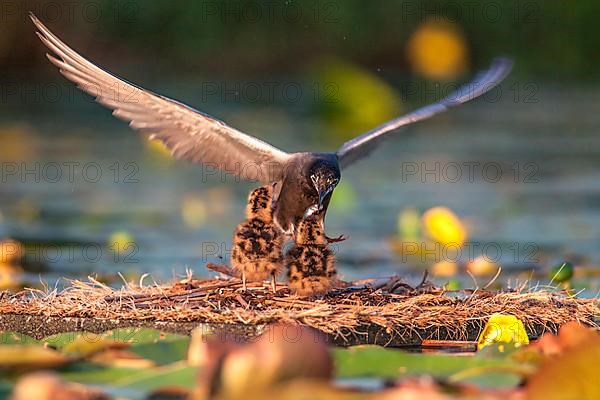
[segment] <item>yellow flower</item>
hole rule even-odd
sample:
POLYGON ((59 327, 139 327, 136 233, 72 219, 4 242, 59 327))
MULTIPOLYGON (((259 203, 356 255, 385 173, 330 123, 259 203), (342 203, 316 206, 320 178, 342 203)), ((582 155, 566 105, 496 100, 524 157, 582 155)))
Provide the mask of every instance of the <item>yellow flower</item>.
POLYGON ((489 319, 478 339, 478 350, 481 350, 483 347, 499 343, 512 343, 516 347, 523 345, 529 344, 528 336, 523 324, 519 319, 512 315, 493 314, 489 319))
POLYGON ((424 213, 422 218, 424 230, 425 232, 430 238, 443 245, 447 245, 462 246, 466 239, 467 235, 465 227, 460 220, 451 210, 446 207, 435 207, 428 210, 424 213))
POLYGON ((468 52, 463 35, 457 26, 447 21, 433 20, 431 19, 424 22, 411 36, 408 43, 407 50, 409 61, 416 72, 430 79, 450 80, 466 72, 468 61, 468 52))

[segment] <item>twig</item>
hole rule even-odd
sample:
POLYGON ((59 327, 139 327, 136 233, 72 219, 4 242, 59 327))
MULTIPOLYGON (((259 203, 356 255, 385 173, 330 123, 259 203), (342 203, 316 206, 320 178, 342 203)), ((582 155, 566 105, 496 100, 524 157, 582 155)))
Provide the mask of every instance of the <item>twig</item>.
POLYGON ((494 281, 498 278, 503 268, 499 267, 495 275, 482 289, 485 290, 490 286, 492 285, 494 281))
POLYGON ((206 268, 213 271, 218 272, 227 276, 234 278, 241 278, 240 272, 226 265, 222 264, 207 263, 206 268))

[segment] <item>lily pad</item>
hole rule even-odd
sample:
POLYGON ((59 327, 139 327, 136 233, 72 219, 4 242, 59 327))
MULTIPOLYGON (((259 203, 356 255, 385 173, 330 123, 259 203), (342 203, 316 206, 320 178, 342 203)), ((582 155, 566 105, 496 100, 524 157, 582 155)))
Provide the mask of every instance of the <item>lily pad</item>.
POLYGON ((19 345, 28 344, 35 344, 40 343, 36 339, 24 334, 16 332, 0 332, 0 345, 6 345, 15 344, 19 345))
POLYGON ((138 344, 145 343, 155 343, 161 341, 179 340, 186 337, 186 336, 169 333, 165 333, 155 329, 145 328, 121 328, 99 334, 87 332, 67 332, 54 335, 44 338, 42 342, 47 343, 56 347, 61 348, 70 343, 83 341, 90 344, 99 342, 104 343, 108 341, 124 343, 138 344))
POLYGON ((439 379, 448 379, 470 368, 473 372, 465 375, 464 379, 459 375, 457 380, 473 383, 483 386, 512 387, 521 381, 519 364, 505 357, 497 358, 481 357, 477 355, 469 356, 461 356, 446 354, 422 354, 408 353, 398 350, 384 348, 376 346, 359 346, 347 349, 334 349, 334 354, 336 365, 336 375, 341 378, 366 377, 375 377, 387 379, 423 375, 429 375, 439 379))
POLYGON ((73 360, 60 353, 51 349, 36 345, 7 345, 5 346, 0 346, 0 370, 15 372, 41 369, 56 368, 67 364, 73 360))
POLYGON ((129 348, 129 351, 154 362, 158 365, 162 365, 172 363, 178 361, 185 360, 187 356, 187 351, 190 340, 186 336, 185 338, 169 340, 162 340, 156 343, 140 343, 133 345, 129 348))
POLYGON ((177 362, 165 366, 137 371, 125 376, 114 382, 113 386, 121 388, 141 390, 148 392, 155 390, 162 387, 172 386, 188 388, 192 389, 195 385, 197 376, 197 368, 188 366, 186 362, 177 362))

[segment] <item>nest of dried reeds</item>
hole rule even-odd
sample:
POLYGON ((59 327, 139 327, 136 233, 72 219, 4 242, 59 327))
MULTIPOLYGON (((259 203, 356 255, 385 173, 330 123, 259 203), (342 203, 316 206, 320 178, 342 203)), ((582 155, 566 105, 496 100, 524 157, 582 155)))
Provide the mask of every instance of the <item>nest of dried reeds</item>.
POLYGON ((0 298, 0 329, 7 332, 7 316, 16 316, 41 321, 58 318, 67 321, 86 319, 105 321, 137 321, 148 326, 159 323, 182 324, 236 325, 259 327, 276 322, 297 323, 315 328, 329 335, 335 343, 346 345, 365 343, 400 346, 405 345, 419 345, 424 339, 443 340, 475 340, 490 315, 500 313, 513 315, 522 320, 531 338, 548 331, 555 332, 560 325, 574 320, 594 327, 600 312, 600 299, 583 299, 571 297, 564 293, 522 288, 516 291, 496 292, 481 290, 445 291, 424 283, 415 289, 395 279, 381 281, 376 280, 336 290, 323 297, 315 299, 299 298, 282 285, 275 294, 261 284, 252 284, 243 292, 240 280, 234 278, 203 280, 189 278, 173 284, 144 286, 128 284, 120 289, 114 289, 90 278, 88 282, 72 281, 68 287, 60 291, 27 290, 15 295, 3 294, 0 298))

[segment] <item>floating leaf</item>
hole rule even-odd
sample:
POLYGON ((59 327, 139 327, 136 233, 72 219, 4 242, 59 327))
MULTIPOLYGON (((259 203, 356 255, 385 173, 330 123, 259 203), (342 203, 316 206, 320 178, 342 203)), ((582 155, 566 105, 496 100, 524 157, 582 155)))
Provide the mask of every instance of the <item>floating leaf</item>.
POLYGON ((493 314, 489 319, 480 335, 478 339, 478 348, 480 351, 483 347, 501 343, 511 344, 517 347, 525 344, 529 344, 528 336, 523 324, 519 319, 511 315, 493 314))
POLYGON ((488 276, 493 275, 497 273, 500 267, 497 263, 485 256, 482 255, 477 257, 473 260, 467 264, 467 271, 468 271, 475 276, 488 276))
POLYGON ((152 343, 156 343, 160 341, 176 341, 187 337, 188 336, 178 334, 168 333, 155 329, 149 328, 121 328, 109 331, 108 331, 103 334, 104 337, 117 341, 133 344, 152 343))
POLYGON ((71 359, 54 350, 37 345, 5 345, 0 347, 0 370, 7 370, 12 372, 17 371, 53 368, 59 367, 70 363, 71 359))
POLYGON ((136 369, 149 368, 153 367, 156 365, 153 361, 145 359, 134 353, 126 350, 112 349, 108 349, 95 354, 88 358, 89 360, 94 363, 115 367, 136 369))
POLYGON ((129 350, 143 358, 150 360, 159 365, 167 364, 186 359, 188 346, 190 342, 188 337, 175 340, 165 340, 154 343, 139 343, 131 346, 129 350))
POLYGON ((68 344, 80 340, 84 340, 91 343, 103 340, 101 334, 98 334, 86 332, 65 332, 49 336, 40 341, 44 343, 53 346, 51 347, 62 348, 68 344))
POLYGON ((409 39, 407 47, 408 58, 414 70, 419 73, 431 79, 441 79, 445 80, 452 79, 466 72, 468 61, 468 52, 464 36, 456 24, 448 21, 437 18, 427 20, 413 33, 409 39))
POLYGON ((154 343, 161 341, 170 341, 183 339, 188 336, 170 333, 166 333, 156 329, 148 328, 119 328, 99 334, 87 332, 66 332, 46 337, 43 342, 50 344, 57 347, 62 347, 71 342, 82 339, 91 342, 107 340, 131 344, 154 343))
POLYGON ((27 335, 21 333, 15 332, 0 332, 0 345, 6 345, 15 344, 19 345, 28 344, 35 344, 39 343, 39 341, 27 335))
POLYGON ((111 384, 114 382, 132 374, 140 371, 140 369, 100 365, 88 362, 79 362, 79 363, 66 366, 61 369, 61 376, 67 380, 76 382, 94 384, 111 384))
POLYGON ((39 400, 98 400, 107 398, 99 390, 86 387, 80 384, 65 382, 58 374, 47 371, 41 371, 26 375, 19 380, 15 386, 12 396, 12 400, 30 400, 34 399, 39 400))
POLYGON ((77 357, 89 357, 93 355, 109 349, 122 348, 128 345, 108 339, 99 335, 93 336, 89 334, 76 336, 76 339, 69 343, 65 344, 62 348, 62 352, 70 356, 77 357))
POLYGON ((457 263, 452 261, 442 260, 432 265, 431 270, 432 274, 437 277, 452 277, 456 275, 458 271, 458 267, 457 263))
POLYGON ((24 276, 23 271, 21 267, 17 265, 7 264, 0 264, 0 289, 17 290, 23 281, 24 276))
POLYGON ((496 358, 482 357, 478 355, 471 357, 459 357, 448 354, 420 354, 408 353, 393 349, 388 349, 377 346, 368 345, 352 347, 348 349, 335 349, 334 353, 336 364, 336 376, 345 378, 360 377, 398 378, 402 377, 426 375, 441 379, 446 379, 467 369, 476 368, 493 368, 496 372, 502 369, 506 373, 498 373, 488 376, 480 376, 476 374, 464 379, 469 382, 486 386, 497 386, 512 387, 520 381, 520 377, 513 373, 511 369, 520 364, 502 355, 496 358))
POLYGON ((0 240, 0 265, 5 264, 9 264, 20 263, 23 255, 24 250, 22 244, 14 240, 10 239, 6 239, 4 240, 0 240))
POLYGON ((134 238, 131 234, 125 231, 116 231, 110 235, 109 239, 107 244, 110 249, 118 254, 122 253, 127 254, 132 251, 133 247, 136 246, 134 238))
POLYGON ((574 273, 574 269, 573 264, 568 262, 564 262, 560 264, 553 267, 550 272, 550 277, 553 282, 563 283, 568 281, 572 278, 574 273))
POLYGON ((198 368, 190 367, 184 362, 177 362, 165 366, 142 370, 131 373, 114 382, 114 387, 142 390, 146 393, 167 386, 174 386, 188 388, 193 388, 197 379, 198 368))
POLYGON ((466 229, 460 220, 451 210, 446 207, 435 207, 426 211, 423 215, 422 219, 425 232, 430 238, 441 244, 446 245, 462 246, 467 236, 466 229))
POLYGON ((404 240, 415 241, 419 239, 421 232, 421 216, 418 210, 414 208, 405 208, 401 210, 398 216, 397 227, 399 236, 404 240))

